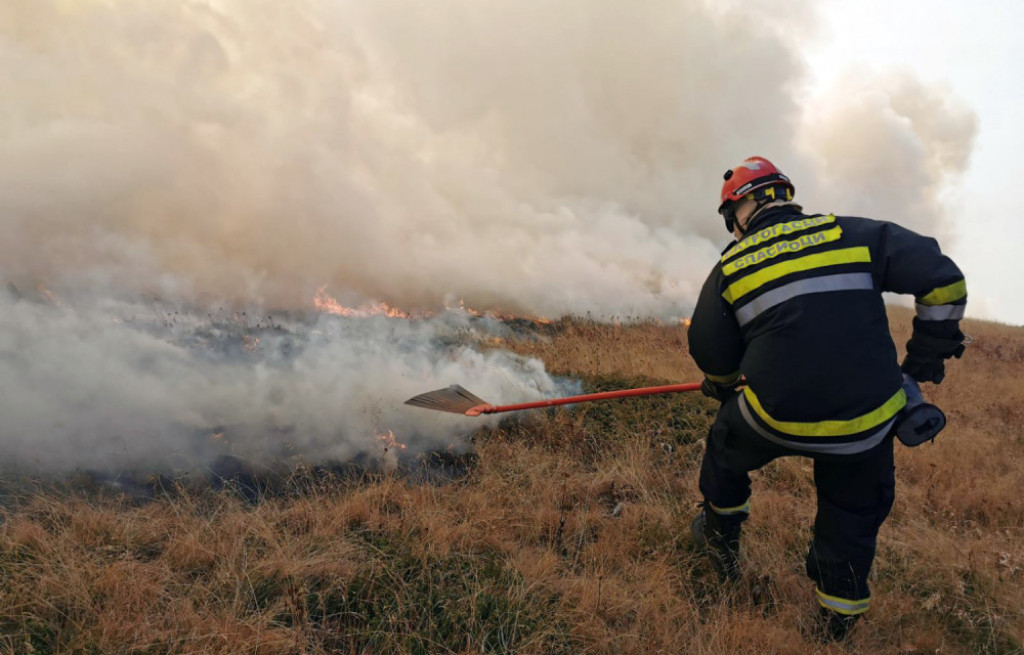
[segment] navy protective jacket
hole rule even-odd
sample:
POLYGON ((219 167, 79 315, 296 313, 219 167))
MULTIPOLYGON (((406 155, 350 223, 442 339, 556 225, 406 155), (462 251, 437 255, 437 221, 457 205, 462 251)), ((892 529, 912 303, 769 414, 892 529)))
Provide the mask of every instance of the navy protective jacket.
POLYGON ((967 297, 964 276, 950 258, 942 254, 936 241, 889 222, 830 215, 804 215, 796 206, 770 207, 757 216, 746 236, 726 249, 704 284, 688 332, 690 352, 701 370, 714 382, 731 383, 742 373, 748 383, 738 402, 744 418, 764 438, 802 451, 852 455, 881 443, 906 402, 902 374, 888 324, 882 291, 914 295, 917 301, 914 333, 948 340, 957 336, 967 297))

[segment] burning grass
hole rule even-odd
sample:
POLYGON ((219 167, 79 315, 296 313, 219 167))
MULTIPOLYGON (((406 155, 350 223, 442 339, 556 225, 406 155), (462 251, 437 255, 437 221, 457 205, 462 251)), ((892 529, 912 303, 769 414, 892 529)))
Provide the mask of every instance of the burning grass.
MULTIPOLYGON (((932 395, 948 410, 950 427, 935 444, 897 451, 898 495, 892 517, 882 529, 874 576, 875 605, 848 645, 821 646, 812 636, 813 589, 800 570, 815 506, 810 465, 799 458, 775 462, 755 478, 754 511, 745 540, 749 589, 721 591, 706 563, 691 551, 686 527, 697 503, 696 472, 714 405, 699 395, 643 398, 531 413, 474 434, 475 455, 457 462, 438 485, 399 471, 294 471, 272 493, 226 484, 220 489, 169 483, 147 503, 70 484, 12 491, 0 525, 0 653, 102 652, 107 653, 678 653, 1007 653, 1024 652, 1024 503, 1019 496, 1024 468, 1024 387, 1019 380, 1024 329, 968 321, 977 343, 932 395)), ((698 379, 685 350, 685 326, 611 326, 576 320, 558 322, 540 338, 509 341, 505 346, 543 359, 554 373, 582 377, 585 391, 698 379)), ((909 314, 894 309, 897 341, 905 341, 909 314)))

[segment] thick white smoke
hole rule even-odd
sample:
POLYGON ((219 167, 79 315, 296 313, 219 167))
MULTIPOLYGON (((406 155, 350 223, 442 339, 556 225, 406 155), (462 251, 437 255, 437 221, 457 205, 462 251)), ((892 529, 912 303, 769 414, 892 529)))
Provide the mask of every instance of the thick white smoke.
POLYGON ((465 313, 451 312, 428 321, 393 320, 382 317, 349 320, 326 315, 314 321, 202 317, 161 306, 104 301, 80 307, 35 302, 0 293, 0 467, 97 468, 136 466, 186 470, 204 467, 215 457, 227 454, 260 463, 343 461, 361 453, 374 454, 380 436, 391 432, 414 453, 463 445, 453 439, 495 419, 474 419, 402 405, 413 395, 457 382, 495 403, 511 403, 557 393, 556 385, 539 362, 495 350, 483 353, 473 348, 472 338, 501 328, 492 320, 472 320, 465 313))
MULTIPOLYGON (((829 97, 799 104, 795 99, 802 72, 796 38, 787 38, 776 23, 694 0, 635 3, 583 0, 564 2, 377 1, 129 0, 9 0, 0 7, 0 97, 0 211, 2 271, 8 278, 71 285, 105 284, 179 296, 205 293, 287 307, 302 306, 320 284, 409 307, 437 307, 451 293, 476 306, 554 315, 568 313, 685 315, 714 250, 726 239, 714 211, 720 172, 748 154, 768 155, 796 178, 801 199, 842 213, 848 203, 927 227, 942 214, 935 201, 947 174, 963 170, 973 137, 974 119, 940 92, 906 79, 841 84, 829 97)), ((791 2, 787 14, 812 14, 810 7, 791 2)))
POLYGON ((613 2, 534 3, 253 1, 60 2, 15 0, 4 4, 3 89, 2 137, 0 215, 7 238, 1 254, 7 275, 66 285, 111 283, 163 294, 209 293, 279 306, 301 306, 322 283, 404 306, 435 307, 451 293, 476 306, 552 315, 567 313, 684 315, 721 236, 713 211, 719 171, 750 148, 787 153, 795 107, 783 83, 750 63, 771 61, 796 71, 795 57, 778 38, 710 16, 701 3, 653 2, 636 6, 613 2))
POLYGON ((943 192, 966 170, 977 128, 977 117, 944 88, 927 86, 906 74, 871 75, 851 73, 837 81, 822 97, 807 105, 804 124, 804 148, 816 165, 819 198, 828 198, 825 210, 894 220, 909 228, 940 238, 948 244, 950 221, 942 202, 943 192))
MULTIPOLYGON (((107 303, 144 294, 191 307, 261 307, 261 311, 306 309, 322 284, 339 297, 382 300, 405 309, 435 309, 455 297, 474 307, 541 315, 687 316, 714 256, 728 239, 715 212, 721 172, 750 154, 768 156, 790 173, 808 210, 872 214, 936 232, 945 220, 938 194, 966 165, 974 133, 974 118, 940 91, 906 78, 860 80, 812 102, 802 100, 800 40, 786 30, 812 30, 814 22, 751 15, 748 7, 692 0, 434 1, 384 0, 4 0, 0 9, 0 279, 26 290, 45 284, 69 303, 62 311, 4 299, 0 379, 3 391, 0 433, 12 453, 68 463, 123 442, 130 459, 158 455, 182 433, 219 424, 302 425, 318 446, 355 421, 370 396, 392 401, 425 389, 405 382, 409 370, 433 370, 419 382, 472 381, 485 394, 487 374, 471 380, 468 352, 451 361, 423 327, 356 332, 309 348, 291 367, 312 358, 303 374, 221 362, 197 362, 187 350, 130 322, 112 323, 107 303), (401 329, 420 342, 412 362, 394 340, 401 329)), ((481 364, 516 378, 515 388, 551 393, 550 378, 492 355, 481 364)), ((775 11, 813 17, 811 2, 792 0, 775 11)), ((377 427, 396 429, 397 413, 377 427)))

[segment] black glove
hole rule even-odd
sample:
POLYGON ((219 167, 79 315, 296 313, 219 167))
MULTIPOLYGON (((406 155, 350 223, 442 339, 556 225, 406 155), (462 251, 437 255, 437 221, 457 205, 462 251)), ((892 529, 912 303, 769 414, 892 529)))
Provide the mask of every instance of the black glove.
POLYGON ((922 383, 927 382, 938 384, 944 379, 944 360, 939 357, 927 357, 919 355, 908 354, 901 365, 901 370, 918 382, 922 383))
POLYGON ((729 400, 738 393, 737 387, 740 383, 740 379, 728 384, 723 384, 715 382, 706 377, 701 384, 701 392, 708 397, 717 400, 723 404, 729 400))
POLYGON ((924 334, 916 330, 907 344, 907 355, 901 366, 901 370, 919 382, 928 382, 939 384, 944 378, 944 360, 953 357, 961 357, 965 348, 964 342, 965 336, 958 329, 952 337, 945 338, 924 334))
POLYGON ((951 337, 941 337, 925 334, 915 329, 911 338, 907 343, 907 353, 917 357, 938 358, 947 359, 953 357, 961 357, 965 349, 964 342, 966 338, 958 329, 951 337))

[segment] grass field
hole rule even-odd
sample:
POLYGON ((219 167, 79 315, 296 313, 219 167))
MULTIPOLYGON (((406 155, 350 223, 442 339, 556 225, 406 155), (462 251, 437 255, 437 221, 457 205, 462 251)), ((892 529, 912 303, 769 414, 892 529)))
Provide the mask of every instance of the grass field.
MULTIPOLYGON (((815 507, 809 460, 791 458, 773 463, 754 477, 753 513, 744 533, 746 584, 723 591, 707 562, 692 552, 687 528, 699 501, 695 476, 716 405, 698 394, 607 402, 524 415, 473 435, 475 454, 463 473, 444 483, 420 483, 398 473, 337 477, 297 471, 279 492, 255 502, 234 490, 172 486, 146 504, 68 484, 39 483, 18 492, 0 516, 0 653, 717 653, 1024 653, 1024 329, 967 320, 964 327, 976 340, 963 360, 950 364, 946 382, 925 392, 946 410, 951 424, 937 441, 912 450, 897 446, 897 500, 891 516, 882 529, 873 578, 873 608, 846 644, 824 645, 815 640, 813 586, 801 570, 815 507)), ((541 358, 553 373, 581 378, 587 390, 701 379, 686 351, 685 327, 648 324, 617 326, 566 320, 555 325, 546 339, 510 342, 503 346, 541 358)), ((901 345, 909 334, 910 313, 892 309, 894 336, 901 345)))

